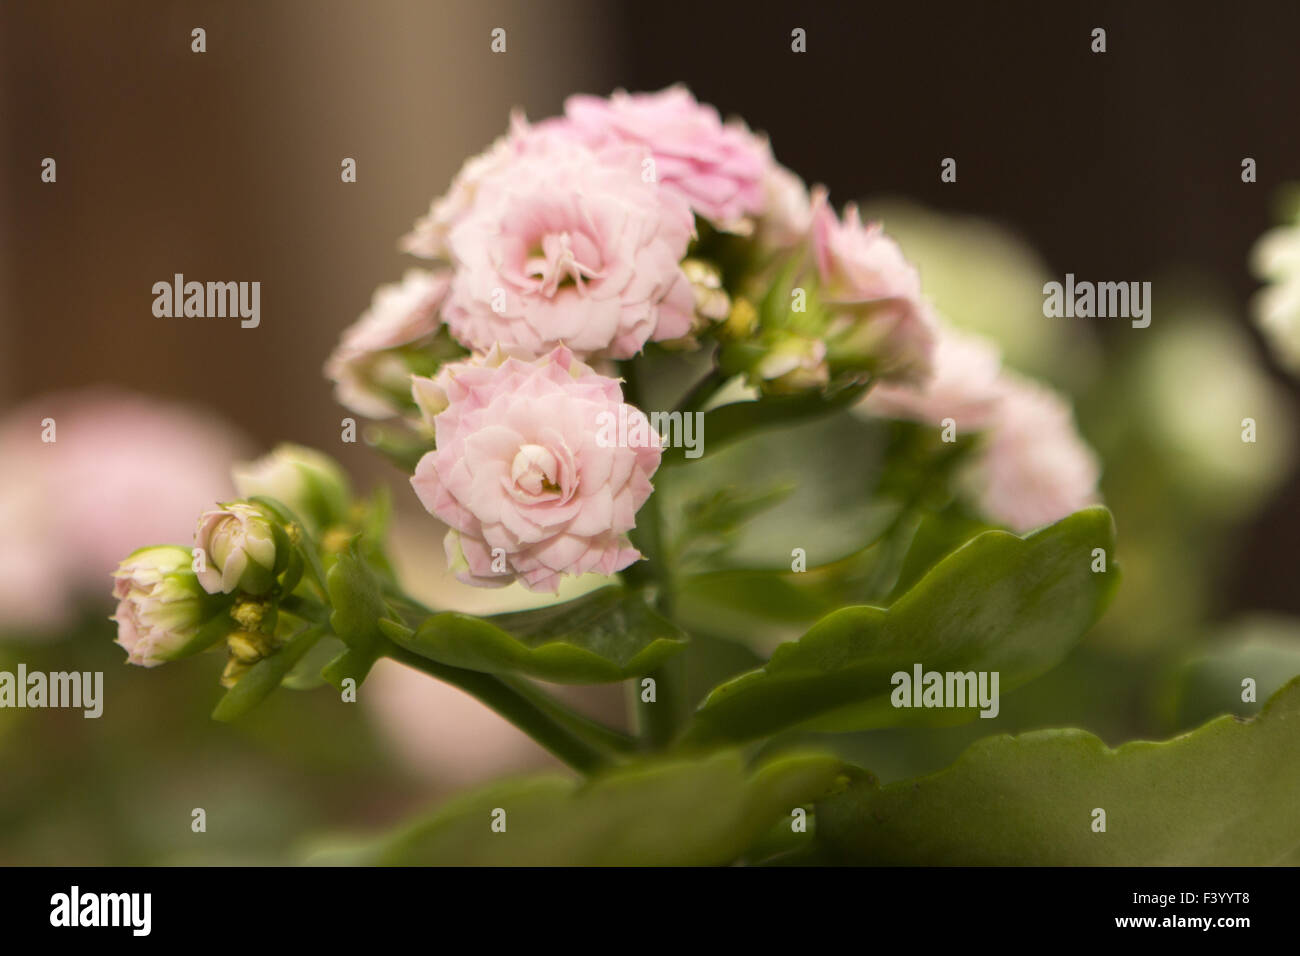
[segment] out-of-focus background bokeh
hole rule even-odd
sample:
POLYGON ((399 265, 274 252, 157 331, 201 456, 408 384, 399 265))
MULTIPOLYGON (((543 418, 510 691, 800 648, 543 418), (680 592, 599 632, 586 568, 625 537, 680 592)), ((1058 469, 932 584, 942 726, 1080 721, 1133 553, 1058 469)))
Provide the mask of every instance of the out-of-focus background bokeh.
MULTIPOLYGON (((1292 460, 1300 390, 1274 364, 1250 322, 1251 246, 1276 221, 1288 181, 1300 179, 1300 142, 1293 130, 1300 75, 1291 69, 1300 8, 1177 3, 1055 5, 684 3, 273 0, 263 4, 33 2, 0 6, 0 578, 0 668, 104 671, 107 703, 99 721, 68 711, 0 711, 0 864, 282 861, 318 830, 384 825, 452 790, 503 771, 548 765, 545 755, 470 700, 392 666, 378 671, 355 708, 327 692, 280 693, 237 727, 210 722, 219 662, 192 661, 152 673, 125 666, 104 616, 113 557, 169 528, 185 543, 192 515, 225 490, 225 463, 291 439, 338 456, 359 486, 390 482, 399 505, 399 553, 442 602, 475 607, 464 589, 440 592, 439 531, 414 505, 403 477, 361 446, 339 442, 341 410, 320 372, 325 356, 377 287, 408 268, 396 242, 465 161, 504 130, 512 107, 538 119, 558 112, 569 93, 657 89, 675 82, 769 135, 779 161, 881 219, 920 267, 927 291, 953 322, 998 338, 1009 362, 1072 395, 1083 432, 1105 461, 1104 493, 1116 516, 1125 580, 1108 618, 1061 670, 1008 698, 996 727, 866 734, 832 742, 886 779, 941 766, 976 734, 1063 722, 1088 727, 1110 741, 1167 734, 1216 711, 1196 683, 1228 655, 1254 655, 1279 674, 1295 648, 1300 487, 1292 460), (1043 318, 1041 284, 1070 272, 1082 279, 1153 282, 1154 321, 1141 331, 1121 321, 1043 318), (261 282, 261 327, 241 330, 236 319, 156 319, 151 287, 178 272, 190 279, 261 282), (1243 453, 1239 421, 1258 419, 1259 441, 1243 453), (58 446, 39 446, 43 418, 59 421, 58 446), (939 181, 942 158, 957 159, 957 183, 939 181), (1090 52, 1092 28, 1107 29, 1107 53, 1090 52), (190 811, 207 810, 208 832, 191 833, 190 811), (183 454, 188 478, 157 478, 183 454), (807 53, 790 52, 793 28, 807 30, 807 53), (340 182, 340 162, 356 159, 357 183, 340 182), (1241 182, 1242 158, 1257 160, 1257 182, 1241 182), (206 53, 190 52, 193 28, 206 30, 206 53), (495 27, 506 29, 506 53, 489 50, 495 27), (56 159, 57 182, 41 182, 44 158, 56 159), (110 489, 125 510, 104 515, 110 489), (139 479, 120 459, 148 462, 139 479)), ((721 673, 753 660, 745 648, 715 647, 711 667, 721 673)), ((594 711, 618 712, 617 692, 584 697, 594 711)))

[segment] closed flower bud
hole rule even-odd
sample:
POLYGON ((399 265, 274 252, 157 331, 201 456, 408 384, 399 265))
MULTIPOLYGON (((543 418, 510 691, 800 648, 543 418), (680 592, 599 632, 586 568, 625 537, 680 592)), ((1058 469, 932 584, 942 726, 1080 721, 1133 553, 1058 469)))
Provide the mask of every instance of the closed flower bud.
POLYGON ((732 309, 730 297, 723 286, 722 275, 717 266, 700 259, 687 259, 682 262, 681 270, 691 284, 695 305, 695 310, 690 331, 687 335, 662 342, 664 347, 672 349, 693 349, 699 346, 699 337, 717 323, 728 318, 732 309))
POLYGON ((117 643, 127 651, 129 663, 151 667, 203 648, 194 645, 204 621, 212 615, 211 600, 200 585, 192 568, 192 555, 189 549, 172 546, 142 548, 123 560, 114 574, 113 596, 119 601, 113 618, 118 626, 117 643))
POLYGON ((750 376, 752 383, 764 391, 785 394, 824 389, 829 382, 830 374, 826 359, 827 353, 826 344, 821 340, 802 337, 794 334, 778 334, 754 367, 750 376))
POLYGON ((254 461, 236 466, 232 473, 236 489, 242 497, 264 496, 275 499, 287 506, 315 532, 347 520, 351 494, 348 479, 340 467, 329 457, 312 449, 292 444, 281 444, 273 452, 254 461))
POLYGON ((204 567, 197 574, 199 582, 210 594, 229 593, 237 589, 253 594, 264 594, 274 585, 277 553, 272 523, 260 509, 248 503, 236 502, 205 513, 200 517, 196 537, 196 547, 205 553, 204 567))

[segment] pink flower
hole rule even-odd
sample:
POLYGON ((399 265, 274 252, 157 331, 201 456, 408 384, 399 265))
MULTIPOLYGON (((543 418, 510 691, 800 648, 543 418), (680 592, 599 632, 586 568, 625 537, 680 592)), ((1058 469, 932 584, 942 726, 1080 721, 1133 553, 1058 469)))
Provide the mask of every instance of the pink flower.
POLYGON ((204 592, 191 569, 192 555, 189 549, 173 546, 157 546, 140 549, 122 561, 114 575, 113 596, 119 601, 114 617, 118 627, 117 643, 127 651, 129 663, 147 667, 153 667, 182 655, 190 649, 209 611, 204 592))
POLYGON ((400 247, 405 251, 420 257, 444 260, 450 258, 448 239, 451 229, 474 205, 482 183, 508 170, 511 163, 519 156, 542 145, 550 133, 527 123, 521 113, 512 113, 509 132, 500 137, 484 152, 467 160, 454 179, 448 192, 433 202, 427 215, 417 221, 412 231, 401 240, 400 247))
POLYGON ((1069 403, 1053 390, 1035 381, 1007 374, 1001 380, 1001 400, 978 459, 967 476, 968 485, 976 494, 981 512, 1017 531, 1025 531, 1057 520, 1096 502, 1100 467, 1096 456, 1077 433, 1069 403))
POLYGON ((692 288, 680 265, 693 233, 693 221, 687 206, 662 194, 654 183, 644 181, 637 151, 625 149, 594 151, 563 138, 547 137, 541 145, 514 157, 507 167, 488 176, 478 185, 473 203, 450 230, 449 248, 456 271, 444 317, 454 337, 479 352, 498 344, 540 355, 562 343, 578 354, 628 359, 648 341, 677 338, 689 332, 695 307, 692 288))
POLYGON ((757 237, 760 243, 771 248, 787 248, 798 244, 807 238, 812 224, 812 207, 808 190, 802 179, 788 169, 773 162, 767 170, 763 183, 764 199, 763 212, 758 222, 757 237))
POLYGON ((493 349, 486 356, 444 367, 435 380, 415 380, 423 409, 440 409, 433 418, 437 448, 420 460, 411 482, 423 506, 451 527, 445 543, 449 561, 463 582, 480 586, 502 586, 518 579, 530 590, 556 591, 561 574, 614 573, 641 557, 627 538, 637 511, 652 491, 651 478, 662 455, 658 437, 640 411, 624 404, 618 381, 598 375, 561 346, 540 360, 524 361, 493 349), (601 439, 603 426, 622 415, 632 436, 640 425, 645 443, 624 447, 601 439))
POLYGON ((932 375, 923 385, 881 383, 870 390, 860 405, 862 411, 872 416, 905 419, 936 425, 951 417, 960 435, 984 429, 996 413, 1005 391, 1001 377, 1001 356, 996 344, 983 338, 941 325, 932 356, 932 375))
POLYGON ((847 205, 842 222, 836 217, 824 189, 817 189, 813 198, 811 237, 815 262, 822 283, 821 300, 835 315, 827 336, 833 360, 836 352, 871 357, 874 373, 881 378, 920 382, 929 374, 936 321, 922 295, 917 270, 906 260, 897 244, 875 223, 863 226, 856 205, 847 205))
POLYGON ((682 196, 696 213, 723 229, 744 231, 743 220, 763 212, 765 176, 774 163, 767 142, 737 122, 724 125, 715 108, 698 103, 688 89, 679 85, 654 93, 629 94, 620 90, 607 99, 588 95, 571 96, 565 103, 565 117, 574 134, 597 148, 614 143, 630 143, 650 152, 654 159, 656 178, 666 188, 682 196))
POLYGON ((336 399, 347 408, 371 418, 390 417, 401 410, 393 398, 394 394, 404 395, 409 389, 410 368, 394 350, 415 345, 435 334, 441 326, 440 311, 450 283, 450 275, 445 271, 431 272, 413 269, 408 271, 400 284, 382 285, 374 294, 371 306, 358 321, 345 331, 339 344, 326 363, 325 374, 336 383, 336 399))

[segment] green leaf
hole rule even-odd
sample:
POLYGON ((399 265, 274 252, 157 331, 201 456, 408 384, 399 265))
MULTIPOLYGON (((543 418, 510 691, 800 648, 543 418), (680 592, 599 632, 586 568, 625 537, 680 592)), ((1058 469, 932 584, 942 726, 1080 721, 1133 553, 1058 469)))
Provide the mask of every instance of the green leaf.
POLYGON ((866 774, 816 807, 818 841, 837 860, 857 863, 934 865, 1257 865, 1278 863, 1300 847, 1300 680, 1294 680, 1275 696, 1255 720, 1222 716, 1194 731, 1162 743, 1137 741, 1110 750, 1099 738, 1080 730, 1051 730, 987 738, 974 744, 948 770, 879 788, 866 774), (1106 832, 1092 831, 1095 808, 1105 810, 1106 832))
MULTIPOLYGON (((764 396, 757 400, 736 402, 711 409, 703 414, 705 457, 726 445, 755 431, 817 418, 845 408, 857 401, 866 391, 867 385, 858 384, 841 388, 832 393, 791 396, 764 396)), ((674 446, 664 449, 661 464, 665 466, 692 462, 684 456, 686 448, 674 446)))
POLYGON ((887 464, 889 427, 843 412, 816 421, 763 431, 718 451, 706 426, 703 436, 705 455, 681 468, 656 473, 654 498, 664 519, 671 566, 677 575, 724 568, 790 571, 793 548, 803 548, 809 566, 821 566, 854 553, 872 542, 896 520, 902 502, 876 493, 887 464))
POLYGON ((926 515, 919 524, 912 538, 890 597, 892 602, 912 587, 939 561, 979 534, 996 529, 964 514, 957 507, 951 507, 939 513, 926 515))
POLYGON ((332 630, 347 646, 347 650, 323 669, 322 676, 337 687, 346 679, 351 677, 359 686, 383 650, 385 640, 379 626, 380 618, 392 616, 382 596, 380 582, 361 559, 354 544, 337 558, 327 577, 327 586, 333 611, 330 620, 332 630))
POLYGON ((571 865, 721 865, 735 861, 779 820, 789 821, 794 808, 807 805, 826 793, 842 769, 837 758, 804 754, 782 756, 749 773, 737 753, 725 751, 702 760, 657 760, 622 766, 582 783, 552 774, 503 783, 454 799, 426 818, 383 840, 318 852, 312 862, 329 864, 538 866, 571 865), (491 830, 496 810, 505 811, 505 832, 491 830))
POLYGON ((309 628, 299 633, 273 654, 257 662, 223 696, 212 713, 214 719, 225 722, 234 720, 246 713, 259 703, 277 688, 298 662, 314 645, 322 637, 323 631, 318 628, 309 628))
POLYGON ((1172 727, 1181 729, 1198 724, 1211 717, 1227 713, 1250 717, 1259 711, 1263 703, 1292 678, 1300 674, 1300 619, 1274 616, 1255 616, 1233 622, 1217 632, 1212 643, 1185 659, 1166 680, 1161 695, 1164 715, 1172 727), (1254 682, 1252 701, 1243 701, 1243 681, 1248 678, 1254 682))
POLYGON ((689 576, 681 581, 675 599, 675 617, 690 634, 707 632, 755 647, 766 647, 769 652, 775 643, 796 637, 820 618, 847 604, 878 600, 888 594, 897 577, 914 525, 909 519, 867 547, 837 561, 800 571, 744 570, 723 570, 689 576))
POLYGON ((338 639, 330 635, 325 635, 309 650, 285 676, 280 686, 292 690, 312 690, 322 686, 326 683, 321 671, 347 649, 338 639))
POLYGON ((538 609, 483 618, 452 612, 438 613, 424 620, 414 634, 404 634, 400 628, 389 628, 389 637, 407 650, 439 663, 483 672, 520 674, 556 683, 610 683, 643 674, 683 648, 687 637, 674 625, 651 609, 638 593, 613 584, 564 603, 538 609))
POLYGON ((892 674, 921 665, 924 671, 998 672, 1002 693, 1052 668, 1099 617, 1113 592, 1119 575, 1113 560, 1113 525, 1108 510, 1090 507, 1022 538, 999 530, 978 535, 941 561, 888 609, 868 606, 845 607, 820 620, 800 640, 780 646, 765 666, 717 687, 702 704, 685 739, 698 744, 746 740, 794 727, 824 731, 861 730, 914 722, 956 722, 976 716, 977 708, 922 709, 891 706, 892 674), (1091 571, 1093 548, 1104 548, 1110 560, 1104 574, 1091 571))

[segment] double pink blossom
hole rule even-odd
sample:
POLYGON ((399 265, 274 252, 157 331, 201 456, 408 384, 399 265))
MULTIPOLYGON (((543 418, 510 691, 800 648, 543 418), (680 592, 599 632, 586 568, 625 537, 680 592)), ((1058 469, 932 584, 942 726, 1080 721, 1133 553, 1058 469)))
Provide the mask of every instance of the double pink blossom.
POLYGON ((582 355, 629 359, 649 341, 679 338, 690 330, 694 312, 694 292, 680 265, 694 232, 689 208, 643 177, 639 151, 629 148, 596 151, 565 138, 545 137, 541 143, 514 156, 505 170, 485 175, 475 188, 473 201, 450 229, 446 242, 455 273, 444 317, 454 337, 477 352, 499 345, 540 355, 561 344, 582 355))
POLYGON ((641 556, 628 540, 638 510, 652 492, 651 478, 662 456, 659 440, 640 411, 624 404, 618 381, 599 375, 561 346, 540 359, 524 361, 495 348, 482 357, 444 367, 435 379, 415 379, 416 401, 430 418, 436 434, 436 450, 422 456, 411 482, 424 507, 451 527, 446 540, 448 559, 463 582, 495 587, 518 580, 531 590, 556 591, 561 575, 620 571, 641 556), (621 416, 638 424, 647 441, 633 448, 600 441, 602 425, 621 416))

